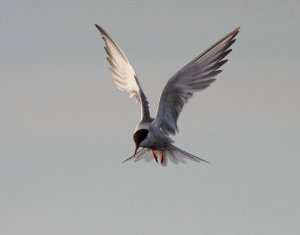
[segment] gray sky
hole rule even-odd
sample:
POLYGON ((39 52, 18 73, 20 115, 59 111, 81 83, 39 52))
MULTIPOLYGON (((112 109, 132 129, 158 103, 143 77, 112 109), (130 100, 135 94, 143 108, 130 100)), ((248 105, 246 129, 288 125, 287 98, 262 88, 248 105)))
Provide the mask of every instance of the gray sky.
POLYGON ((231 234, 298 234, 300 229, 300 184, 300 123, 299 62, 300 44, 299 1, 99 1, 1 1, 0 9, 0 107, 1 111, 0 128, 0 235, 28 234, 33 235, 64 234, 231 234), (104 27, 120 45, 139 75, 140 81, 150 102, 152 114, 156 111, 160 91, 167 79, 188 62, 237 26, 241 26, 241 31, 218 81, 203 92, 196 94, 185 108, 179 119, 180 134, 174 138, 178 146, 213 163, 209 165, 190 162, 184 165, 169 165, 163 168, 155 163, 133 162, 119 164, 135 150, 132 135, 139 118, 139 108, 126 94, 117 90, 111 79, 103 48, 103 43, 95 27, 95 22, 104 27))

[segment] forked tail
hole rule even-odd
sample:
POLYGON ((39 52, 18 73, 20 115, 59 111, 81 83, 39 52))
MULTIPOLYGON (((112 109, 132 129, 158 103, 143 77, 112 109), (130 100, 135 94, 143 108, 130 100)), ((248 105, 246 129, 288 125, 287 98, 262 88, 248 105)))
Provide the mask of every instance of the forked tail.
POLYGON ((211 163, 207 161, 206 160, 191 154, 171 144, 171 145, 167 146, 169 147, 163 151, 156 150, 152 150, 147 148, 142 148, 134 155, 128 158, 121 163, 123 163, 128 161, 132 159, 134 159, 134 161, 144 160, 148 162, 154 159, 156 161, 161 163, 161 165, 166 166, 168 161, 169 161, 175 164, 182 163, 186 163, 185 159, 187 159, 198 162, 202 162, 211 163), (157 161, 157 157, 161 157, 161 161, 157 161))
POLYGON ((198 162, 202 162, 211 163, 206 160, 202 158, 198 157, 187 152, 171 144, 169 148, 170 148, 171 156, 173 152, 174 157, 173 155, 173 157, 178 159, 179 157, 184 158, 198 162))

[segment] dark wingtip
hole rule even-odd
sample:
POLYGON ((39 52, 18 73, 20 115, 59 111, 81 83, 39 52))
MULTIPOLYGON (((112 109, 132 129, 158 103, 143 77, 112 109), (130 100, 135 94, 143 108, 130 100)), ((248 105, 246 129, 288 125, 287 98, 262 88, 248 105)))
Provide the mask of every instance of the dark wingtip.
POLYGON ((240 26, 238 27, 234 30, 233 30, 231 34, 232 34, 231 39, 232 39, 238 34, 240 30, 240 26))
POLYGON ((95 24, 95 27, 100 30, 101 29, 99 25, 95 24))
POLYGON ((104 29, 98 25, 96 24, 95 23, 95 27, 99 30, 101 34, 105 33, 104 29))
POLYGON ((241 27, 239 26, 235 28, 232 32, 232 33, 236 32, 237 34, 239 32, 241 27))

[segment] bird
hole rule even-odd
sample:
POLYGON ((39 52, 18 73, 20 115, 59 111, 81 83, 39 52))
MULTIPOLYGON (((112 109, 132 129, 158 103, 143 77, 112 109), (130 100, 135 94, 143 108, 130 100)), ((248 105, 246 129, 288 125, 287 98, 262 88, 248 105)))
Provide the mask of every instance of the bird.
POLYGON ((236 35, 240 32, 240 27, 238 27, 214 44, 183 67, 170 78, 162 90, 155 118, 150 116, 149 103, 142 89, 137 75, 129 61, 121 49, 108 33, 96 23, 95 27, 99 30, 105 45, 106 56, 114 83, 120 90, 128 92, 130 96, 135 98, 136 102, 140 104, 141 110, 141 117, 135 129, 133 137, 135 144, 134 154, 122 162, 123 163, 133 159, 136 161, 143 159, 147 162, 154 160, 164 166, 166 166, 168 161, 172 162, 175 164, 182 163, 186 163, 186 160, 191 160, 197 162, 204 162, 209 163, 209 161, 189 153, 175 146, 171 137, 178 133, 177 120, 184 106, 195 92, 201 91, 207 88, 216 80, 216 76, 223 70, 219 69, 227 62, 226 56, 232 51, 231 46, 236 40, 236 35))

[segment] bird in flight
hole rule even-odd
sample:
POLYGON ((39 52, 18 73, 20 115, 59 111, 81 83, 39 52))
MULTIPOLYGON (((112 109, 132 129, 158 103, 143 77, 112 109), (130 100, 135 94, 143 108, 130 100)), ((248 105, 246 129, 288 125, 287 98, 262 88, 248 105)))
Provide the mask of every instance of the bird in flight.
POLYGON ((224 58, 231 52, 230 46, 235 42, 235 38, 239 31, 239 27, 234 30, 210 47, 181 69, 170 78, 162 90, 156 116, 155 118, 151 118, 147 99, 141 87, 136 73, 123 52, 117 44, 103 28, 96 24, 96 28, 100 31, 105 44, 105 50, 114 82, 119 89, 128 92, 130 97, 134 97, 141 107, 141 119, 137 125, 133 137, 135 144, 135 150, 133 155, 123 162, 133 159, 136 161, 142 159, 149 162, 153 159, 162 165, 167 165, 168 160, 176 164, 179 162, 184 163, 186 158, 198 162, 209 162, 201 158, 193 155, 173 145, 173 141, 169 135, 174 135, 178 132, 177 121, 184 105, 192 97, 193 93, 206 89, 210 84, 216 80, 216 76, 221 72, 220 67, 228 61, 224 58))

